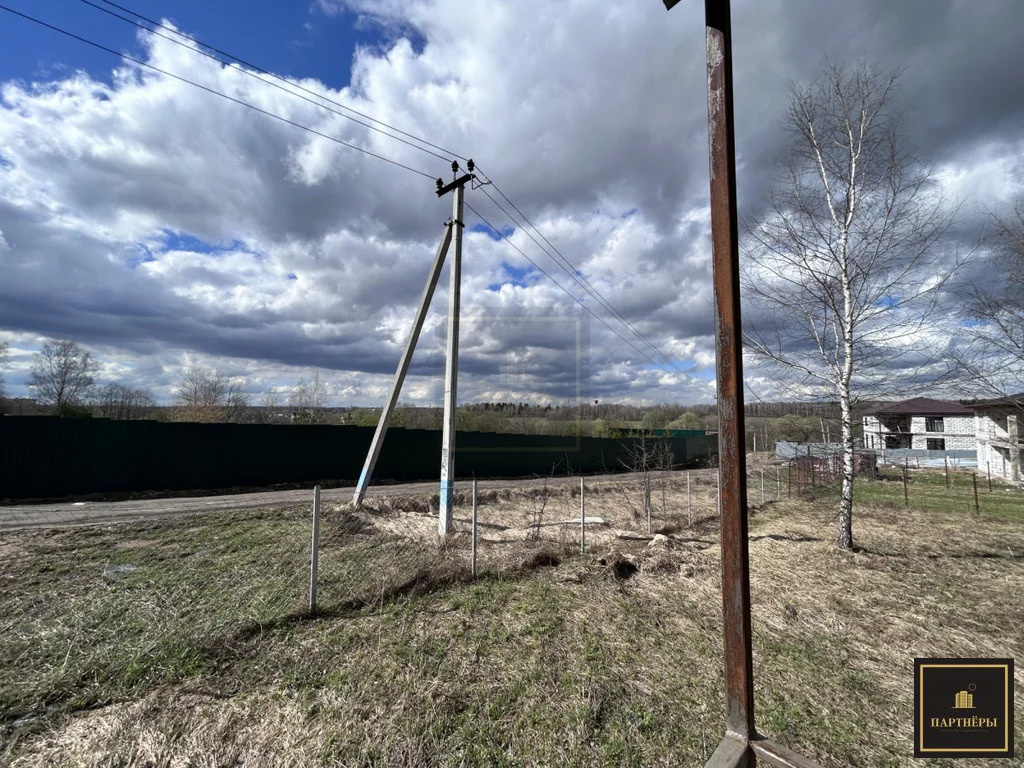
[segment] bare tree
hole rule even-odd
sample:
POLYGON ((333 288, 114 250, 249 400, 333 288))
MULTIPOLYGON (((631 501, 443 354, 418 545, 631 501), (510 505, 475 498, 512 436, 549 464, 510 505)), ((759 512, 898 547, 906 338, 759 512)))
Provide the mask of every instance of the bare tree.
POLYGON ((90 353, 74 340, 52 340, 46 342, 35 356, 28 384, 36 393, 36 399, 43 404, 50 406, 59 412, 71 407, 79 406, 88 395, 94 381, 93 376, 97 366, 90 353))
POLYGON ((639 474, 637 484, 640 501, 639 508, 633 504, 629 493, 623 485, 624 498, 635 519, 646 518, 648 533, 651 532, 653 472, 662 472, 673 469, 675 463, 671 445, 667 439, 650 437, 646 432, 628 442, 621 443, 623 453, 619 456, 619 462, 626 471, 639 474))
POLYGON ((328 395, 327 383, 322 380, 318 370, 308 382, 304 379, 300 379, 290 399, 290 403, 294 410, 294 419, 295 423, 314 424, 324 423, 324 409, 327 403, 328 395))
POLYGON ((932 182, 932 173, 905 150, 900 131, 901 115, 894 105, 900 75, 863 65, 850 69, 830 63, 821 77, 810 85, 793 88, 785 123, 792 142, 779 181, 769 195, 766 211, 751 223, 745 247, 744 292, 748 298, 747 347, 768 360, 779 382, 800 398, 837 399, 840 405, 843 478, 835 546, 852 549, 854 446, 852 416, 855 403, 862 398, 883 396, 894 384, 905 394, 911 386, 925 387, 933 371, 931 349, 940 349, 933 336, 945 285, 964 259, 957 253, 935 254, 956 215, 956 206, 948 206, 932 182))
MULTIPOLYGON (((9 359, 9 342, 4 341, 0 343, 0 366, 6 365, 9 359)), ((0 371, 0 402, 5 398, 5 383, 2 371, 0 371)))
POLYGON ((155 405, 155 401, 151 392, 143 388, 133 388, 115 382, 102 387, 97 394, 97 403, 102 417, 117 420, 128 420, 143 419, 149 416, 155 405))
POLYGON ((227 377, 217 370, 194 365, 185 371, 178 388, 177 400, 181 409, 178 414, 181 420, 206 422, 242 421, 248 408, 248 403, 241 382, 227 377))
POLYGON ((242 381, 236 378, 229 378, 227 382, 225 396, 225 406, 223 411, 222 420, 233 423, 251 422, 248 396, 244 389, 242 381))
POLYGON ((984 267, 976 271, 977 277, 964 288, 964 311, 969 320, 960 333, 963 340, 950 346, 951 377, 966 387, 974 397, 980 393, 986 397, 1019 396, 1020 404, 1024 408, 1024 198, 1017 200, 1011 215, 994 216, 993 247, 984 267))
POLYGON ((281 393, 275 385, 259 396, 259 413, 258 420, 262 423, 271 423, 277 420, 281 407, 281 393))

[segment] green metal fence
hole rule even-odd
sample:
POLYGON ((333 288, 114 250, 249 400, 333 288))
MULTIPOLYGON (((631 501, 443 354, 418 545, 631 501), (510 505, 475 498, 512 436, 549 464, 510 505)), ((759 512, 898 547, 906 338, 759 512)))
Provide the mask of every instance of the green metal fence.
MULTIPOLYGON (((322 425, 268 425, 179 423, 45 417, 0 417, 0 499, 52 498, 93 493, 227 489, 293 483, 356 482, 374 430, 370 427, 322 425)), ((623 471, 630 460, 631 438, 601 438, 460 432, 456 462, 457 478, 489 478, 623 471)), ((441 432, 395 428, 389 431, 373 478, 377 481, 414 481, 438 477, 441 432)), ((702 465, 717 449, 716 436, 662 437, 669 444, 677 467, 702 465)))

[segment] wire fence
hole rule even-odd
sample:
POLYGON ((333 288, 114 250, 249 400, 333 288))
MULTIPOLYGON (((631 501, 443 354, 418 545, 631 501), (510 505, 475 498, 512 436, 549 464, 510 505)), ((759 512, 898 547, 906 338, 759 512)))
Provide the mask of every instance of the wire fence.
MULTIPOLYGON (((619 477, 539 479, 518 486, 507 481, 475 483, 458 483, 452 532, 442 542, 438 535, 438 495, 381 489, 356 509, 346 502, 320 500, 314 551, 314 492, 305 503, 225 512, 178 514, 134 520, 71 525, 66 510, 58 509, 32 527, 0 530, 0 734, 8 745, 39 727, 50 716, 132 698, 159 685, 190 679, 216 679, 218 671, 233 663, 242 649, 276 629, 320 615, 343 615, 477 578, 505 578, 574 557, 607 558, 629 568, 636 552, 672 539, 713 545, 717 526, 717 469, 636 473, 619 477), (315 550, 316 575, 310 579, 315 550)), ((770 502, 785 492, 780 475, 753 470, 748 478, 751 505, 770 502)))

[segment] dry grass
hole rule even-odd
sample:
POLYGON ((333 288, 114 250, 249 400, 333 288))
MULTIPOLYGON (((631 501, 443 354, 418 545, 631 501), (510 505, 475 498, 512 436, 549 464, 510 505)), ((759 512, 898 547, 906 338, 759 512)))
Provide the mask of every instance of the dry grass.
MULTIPOLYGON (((499 491, 481 498, 481 578, 469 578, 465 505, 456 516, 460 532, 442 549, 433 538, 436 497, 376 501, 358 514, 339 506, 327 508, 322 529, 322 612, 314 619, 303 614, 309 528, 306 510, 265 510, 239 515, 5 534, 0 589, 0 722, 7 745, 3 758, 15 766, 285 766, 700 765, 722 736, 722 697, 719 552, 711 482, 693 486, 697 520, 687 527, 684 482, 666 486, 664 509, 655 485, 655 528, 667 532, 654 543, 615 535, 647 526, 633 519, 628 499, 638 488, 588 487, 587 515, 604 517, 610 525, 587 531, 588 554, 578 554, 578 529, 545 525, 537 541, 529 541, 536 489, 499 491)), ((829 766, 910 766, 913 657, 918 656, 1024 656, 1024 510, 1016 520, 879 507, 861 507, 855 519, 856 554, 834 553, 832 512, 817 504, 783 501, 759 507, 750 518, 758 728, 829 766)), ((578 516, 578 497, 568 483, 552 488, 544 510, 547 523, 578 516)), ((1024 729, 1017 721, 1018 755, 1024 729)))

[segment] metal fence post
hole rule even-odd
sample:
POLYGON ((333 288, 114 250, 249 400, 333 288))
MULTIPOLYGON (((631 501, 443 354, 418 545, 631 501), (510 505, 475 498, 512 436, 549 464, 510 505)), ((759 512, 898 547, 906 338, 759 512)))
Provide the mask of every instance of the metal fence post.
POLYGON ((321 486, 317 484, 314 489, 313 520, 311 550, 311 564, 309 598, 309 612, 314 614, 316 610, 317 596, 318 556, 318 545, 319 525, 321 505, 321 486))
POLYGON ((973 490, 974 496, 975 508, 975 512, 978 513, 980 512, 978 497, 977 484, 977 476, 976 472, 972 474, 973 490))
POLYGON ((475 477, 472 482, 472 527, 471 550, 471 567, 473 579, 477 577, 477 552, 478 510, 477 481, 475 477))
POLYGON ((908 482, 907 473, 908 475, 906 464, 903 469, 903 485, 905 501, 905 507, 909 507, 908 492, 908 482))
POLYGON ((760 482, 761 500, 761 504, 764 505, 765 501, 764 469, 760 469, 760 482))
POLYGON ((990 466, 990 462, 987 461, 986 464, 988 480, 988 491, 991 492, 992 490, 991 469, 990 466))

